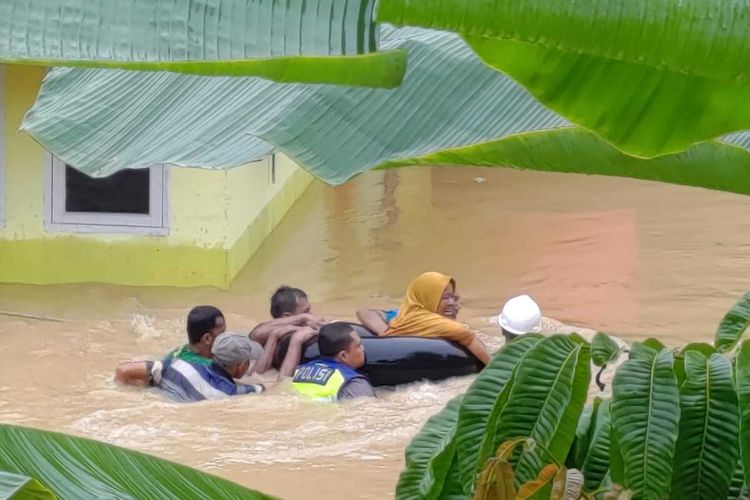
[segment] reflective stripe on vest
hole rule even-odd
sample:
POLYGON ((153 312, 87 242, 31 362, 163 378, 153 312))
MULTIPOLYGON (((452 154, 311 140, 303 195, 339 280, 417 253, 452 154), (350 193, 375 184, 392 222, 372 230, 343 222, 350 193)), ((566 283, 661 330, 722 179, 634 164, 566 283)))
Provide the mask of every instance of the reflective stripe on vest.
POLYGON ((299 392, 316 400, 325 401, 337 401, 339 392, 344 385, 350 380, 362 376, 347 366, 331 360, 317 360, 299 366, 295 371, 292 385, 299 392))

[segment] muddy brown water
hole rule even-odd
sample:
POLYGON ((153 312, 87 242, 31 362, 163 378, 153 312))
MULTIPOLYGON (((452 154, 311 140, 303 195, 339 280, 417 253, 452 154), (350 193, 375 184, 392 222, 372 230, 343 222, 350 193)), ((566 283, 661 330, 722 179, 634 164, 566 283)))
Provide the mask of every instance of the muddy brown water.
MULTIPOLYGON (((183 342, 185 312, 196 303, 212 303, 225 310, 230 330, 247 330, 267 315, 269 293, 282 282, 307 289, 317 313, 330 317, 352 318, 357 305, 396 306, 409 279, 425 270, 439 270, 455 276, 463 305, 461 318, 478 330, 493 350, 502 345, 491 319, 507 297, 528 292, 540 303, 546 316, 570 325, 610 332, 630 340, 656 335, 673 346, 690 341, 710 341, 718 320, 750 285, 750 197, 622 179, 476 168, 412 169, 367 174, 337 189, 314 183, 266 242, 229 290, 119 287, 93 284, 57 286, 0 285, 0 310, 63 318, 63 324, 0 315, 0 421, 78 434, 147 452, 198 468, 284 498, 382 499, 392 497, 403 459, 403 449, 425 420, 470 383, 470 377, 380 391, 380 398, 326 406, 299 399, 281 382, 263 396, 181 405, 166 401, 156 392, 117 387, 112 381, 113 368, 120 360, 154 358, 183 342)), ((559 322, 545 321, 548 330, 559 328, 559 322)))

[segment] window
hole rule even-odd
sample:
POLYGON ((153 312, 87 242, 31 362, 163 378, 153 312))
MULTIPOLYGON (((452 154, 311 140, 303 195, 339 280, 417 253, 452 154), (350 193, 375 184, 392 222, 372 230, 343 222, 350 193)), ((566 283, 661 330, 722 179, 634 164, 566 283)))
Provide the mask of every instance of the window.
POLYGON ((163 235, 168 234, 167 192, 168 180, 168 168, 161 166, 144 169, 123 170, 104 178, 93 178, 71 167, 48 153, 45 226, 52 231, 86 232, 112 232, 163 235))
POLYGON ((5 78, 5 68, 3 64, 0 64, 0 230, 5 226, 5 160, 6 162, 5 153, 5 96, 4 88, 5 78))

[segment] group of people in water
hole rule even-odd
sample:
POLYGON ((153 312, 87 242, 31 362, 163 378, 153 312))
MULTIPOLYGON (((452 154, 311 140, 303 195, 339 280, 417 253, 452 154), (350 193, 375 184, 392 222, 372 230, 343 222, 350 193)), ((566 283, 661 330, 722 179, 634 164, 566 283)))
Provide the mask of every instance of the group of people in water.
MULTIPOLYGON (((187 320, 188 344, 174 350, 161 360, 122 363, 117 368, 115 377, 121 384, 157 386, 176 399, 182 401, 195 401, 265 391, 264 385, 239 382, 249 372, 261 374, 273 368, 277 369, 279 378, 291 377, 293 387, 302 394, 317 400, 335 401, 351 398, 376 395, 368 379, 360 370, 366 363, 365 353, 359 336, 350 323, 334 321, 330 322, 312 313, 309 300, 305 292, 296 288, 281 286, 271 297, 271 320, 259 324, 247 335, 226 332, 225 318, 220 310, 212 306, 197 306, 190 311, 187 320), (315 338, 321 356, 300 365, 305 348, 315 338)), ((469 327, 457 320, 460 304, 455 281, 449 276, 435 272, 427 272, 420 275, 410 283, 400 308, 396 310, 360 309, 357 313, 358 320, 374 334, 380 336, 409 336, 439 338, 452 341, 462 346, 484 365, 490 361, 490 355, 485 345, 469 327)), ((508 301, 496 320, 507 343, 522 334, 541 331, 541 312, 537 304, 526 294, 508 301)))

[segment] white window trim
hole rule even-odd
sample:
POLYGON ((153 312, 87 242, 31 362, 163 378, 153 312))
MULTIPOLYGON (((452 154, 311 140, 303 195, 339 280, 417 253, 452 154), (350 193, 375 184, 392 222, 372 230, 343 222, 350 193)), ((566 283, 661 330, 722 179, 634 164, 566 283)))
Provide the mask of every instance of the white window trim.
POLYGON ((165 165, 150 167, 150 214, 112 214, 88 212, 66 212, 65 207, 66 186, 65 181, 65 163, 49 153, 45 153, 45 191, 44 195, 45 215, 45 230, 52 232, 95 233, 120 233, 146 235, 169 235, 169 167, 165 165))
POLYGON ((5 228, 5 223, 6 211, 5 207, 6 203, 5 172, 6 153, 5 140, 5 68, 4 64, 0 64, 0 229, 5 228))

